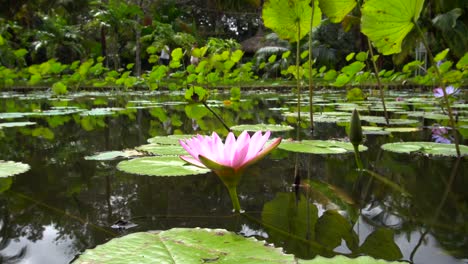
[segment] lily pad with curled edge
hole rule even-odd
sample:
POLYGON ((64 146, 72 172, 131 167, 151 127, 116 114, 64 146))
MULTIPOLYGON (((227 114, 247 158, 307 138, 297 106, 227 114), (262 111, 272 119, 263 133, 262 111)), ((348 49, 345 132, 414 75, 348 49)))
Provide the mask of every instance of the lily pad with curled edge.
POLYGON ((188 135, 176 135, 162 136, 158 136, 151 138, 150 138, 146 141, 151 144, 170 145, 180 145, 179 140, 184 139, 188 139, 196 136, 197 135, 192 135, 186 134, 188 135))
POLYGON ((9 127, 21 127, 25 126, 34 125, 37 123, 35 122, 8 122, 6 123, 0 123, 0 128, 9 127))
POLYGON ((21 118, 25 116, 25 113, 21 113, 7 112, 2 112, 4 113, 0 113, 0 119, 12 119, 21 118))
POLYGON ((83 159, 88 160, 106 161, 113 160, 120 158, 126 158, 138 156, 144 155, 143 154, 137 151, 133 150, 124 150, 122 151, 109 151, 96 153, 95 155, 87 156, 83 159))
POLYGON ((142 145, 135 148, 136 149, 140 151, 147 152, 156 155, 186 155, 187 151, 179 144, 180 145, 167 145, 149 144, 145 144, 147 145, 142 145))
MULTIPOLYGON (((457 156, 456 150, 454 144, 446 144, 430 142, 399 142, 395 143, 388 143, 381 146, 383 150, 399 153, 417 153, 434 156, 457 156)), ((460 151, 462 156, 468 155, 468 146, 460 145, 460 151)))
MULTIPOLYGON (((301 141, 282 141, 278 148, 289 151, 294 152, 306 153, 315 154, 339 154, 355 152, 351 143, 332 140, 303 140, 301 141)), ((359 145, 359 151, 366 151, 367 147, 363 145, 359 145)))
POLYGON ((100 245, 93 249, 88 249, 73 262, 74 264, 97 263, 105 263, 109 264, 126 263, 137 263, 141 264, 150 263, 171 263, 176 264, 201 263, 295 263, 294 255, 284 254, 280 248, 276 248, 254 238, 246 238, 223 229, 179 228, 174 228, 164 231, 153 231, 133 233, 119 238, 115 238, 104 244, 100 245))
POLYGON ((177 156, 157 156, 153 157, 146 157, 138 158, 126 161, 121 161, 116 168, 124 172, 135 174, 153 176, 183 176, 201 174, 207 173, 211 170, 201 168, 188 164, 177 156))
POLYGON ((276 132, 293 130, 294 128, 293 127, 288 125, 270 124, 245 124, 241 125, 231 126, 231 130, 239 132, 244 131, 254 132, 255 131, 267 131, 276 132))
POLYGON ((20 163, 22 162, 6 161, 0 160, 0 178, 3 177, 7 177, 26 172, 31 168, 28 164, 20 163))

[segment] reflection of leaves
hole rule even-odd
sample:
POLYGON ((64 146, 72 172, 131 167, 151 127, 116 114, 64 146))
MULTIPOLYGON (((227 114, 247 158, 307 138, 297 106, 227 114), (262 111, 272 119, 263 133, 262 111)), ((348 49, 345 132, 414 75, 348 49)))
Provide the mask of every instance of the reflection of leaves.
POLYGON ((375 231, 369 235, 359 249, 359 252, 377 258, 389 260, 397 260, 402 258, 402 254, 400 249, 394 241, 394 234, 392 230, 384 228, 380 228, 375 231))
POLYGON ((326 246, 331 249, 335 248, 341 244, 342 239, 344 239, 349 249, 354 252, 358 248, 358 244, 359 240, 357 234, 353 230, 350 222, 335 210, 328 210, 319 218, 315 227, 316 239, 319 243, 326 246))
POLYGON ((12 185, 13 179, 12 177, 7 177, 9 178, 0 178, 0 194, 10 189, 11 185, 12 185))

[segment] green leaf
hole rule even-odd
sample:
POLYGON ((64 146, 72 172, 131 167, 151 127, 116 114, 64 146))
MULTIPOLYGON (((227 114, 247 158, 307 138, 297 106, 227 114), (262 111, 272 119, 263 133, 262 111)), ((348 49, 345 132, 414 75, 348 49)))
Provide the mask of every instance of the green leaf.
POLYGON ((207 169, 203 169, 195 166, 189 165, 184 161, 177 156, 159 156, 155 157, 146 157, 133 159, 128 161, 124 161, 120 162, 117 166, 118 169, 125 172, 130 173, 141 175, 158 176, 184 176, 191 175, 208 173, 210 171, 207 169))
POLYGON ((356 60, 361 61, 359 62, 364 62, 366 61, 368 57, 368 53, 366 52, 359 52, 356 56, 356 60))
POLYGON ((349 54, 346 56, 346 61, 349 61, 353 59, 355 55, 355 52, 353 52, 349 54))
POLYGON ((434 61, 437 62, 441 61, 445 59, 450 49, 449 50, 448 48, 440 52, 434 57, 434 61))
POLYGON ((5 123, 0 123, 0 129, 6 127, 18 127, 34 125, 37 123, 35 122, 9 122, 5 123))
MULTIPOLYGON (((297 42, 310 32, 310 23, 312 15, 312 9, 309 5, 309 0, 292 0, 288 1, 280 0, 271 0, 264 4, 262 16, 266 27, 270 28, 277 33, 280 38, 287 40, 291 42, 297 42)), ((315 9, 313 25, 315 27, 320 24, 322 15, 321 14, 320 8, 318 8, 318 0, 315 0, 315 9)))
POLYGON ((27 164, 21 163, 22 162, 6 161, 0 160, 0 178, 12 176, 14 175, 23 173, 29 170, 30 168, 31 167, 27 164))
MULTIPOLYGON (((399 142, 395 143, 388 143, 381 146, 383 150, 399 153, 413 153, 415 152, 428 155, 439 156, 457 156, 456 150, 454 144, 446 144, 430 142, 399 142)), ((468 155, 468 146, 460 145, 461 156, 465 156, 468 155)))
POLYGON ((327 210, 318 220, 315 226, 316 241, 330 249, 333 249, 342 244, 341 243, 343 238, 346 242, 348 247, 351 251, 355 251, 358 247, 359 243, 359 239, 357 235, 354 231, 349 221, 336 211, 334 210, 327 210))
POLYGON ((338 255, 336 256, 331 258, 327 258, 319 256, 318 256, 311 260, 298 260, 298 264, 392 264, 390 263, 398 264, 402 262, 390 262, 383 260, 375 259, 371 257, 367 256, 362 256, 355 258, 348 258, 344 256, 338 255))
POLYGON ((141 264, 150 263, 172 263, 176 264, 201 263, 293 263, 295 256, 284 254, 280 249, 275 248, 253 238, 246 238, 223 229, 178 228, 174 228, 166 231, 154 231, 134 233, 123 237, 113 239, 110 241, 93 249, 86 250, 74 263, 78 264, 93 263, 105 263, 109 264, 126 263, 137 263, 141 264))
POLYGON ((231 130, 240 132, 245 131, 249 131, 253 132, 260 131, 269 131, 276 132, 293 130, 294 128, 288 125, 270 124, 246 124, 242 125, 238 125, 230 127, 232 129, 231 130))
POLYGON ((142 145, 135 148, 137 150, 150 153, 156 155, 186 155, 187 151, 179 144, 175 145, 167 145, 149 144, 145 144, 147 145, 142 145))
MULTIPOLYGON (((315 154, 336 154, 351 153, 355 151, 352 144, 348 142, 344 142, 331 140, 312 140, 292 141, 288 141, 284 140, 278 147, 280 149, 295 152, 315 154)), ((359 147, 359 151, 366 151, 368 147, 361 145, 359 147)))
POLYGON ((394 241, 394 235, 392 229, 383 228, 379 228, 368 236, 364 242, 359 249, 359 252, 364 253, 369 256, 381 259, 392 260, 400 260, 403 256, 400 249, 394 241))
POLYGON ((356 1, 354 0, 319 0, 319 4, 320 8, 323 12, 330 20, 331 22, 336 23, 340 23, 348 13, 350 13, 356 5, 356 1))
POLYGON ((415 23, 418 19, 424 4, 424 0, 394 0, 390 1, 384 0, 366 0, 362 8, 361 27, 363 33, 368 36, 375 46, 382 54, 387 55, 401 52, 402 41, 413 28, 415 23))
POLYGON ((0 178, 0 194, 10 189, 11 186, 13 182, 13 178, 11 177, 7 177, 9 178, 0 178))

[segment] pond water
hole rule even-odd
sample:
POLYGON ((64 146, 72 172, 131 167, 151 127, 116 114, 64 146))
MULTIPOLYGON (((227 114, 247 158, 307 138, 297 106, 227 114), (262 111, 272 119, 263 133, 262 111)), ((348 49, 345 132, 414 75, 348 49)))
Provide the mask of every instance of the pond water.
MULTIPOLYGON (((310 259, 318 255, 344 254, 350 256, 361 254, 389 260, 403 260, 415 263, 468 263, 468 165, 466 158, 436 157, 392 153, 379 148, 384 143, 406 141, 431 141, 431 129, 425 127, 437 122, 443 124, 448 121, 408 116, 408 112, 397 114, 398 110, 417 112, 421 109, 434 108, 427 94, 411 95, 405 92, 388 96, 393 104, 398 101, 393 98, 418 99, 394 111, 391 117, 402 116, 418 121, 408 125, 423 128, 418 131, 369 134, 364 144, 370 149, 361 153, 365 166, 379 175, 373 177, 357 172, 353 153, 326 155, 298 154, 279 149, 246 171, 238 188, 241 206, 246 212, 245 216, 233 215, 231 202, 227 190, 213 173, 180 177, 141 176, 118 171, 115 166, 122 160, 100 161, 84 159, 99 152, 129 149, 145 144, 149 138, 174 134, 209 134, 213 130, 226 137, 227 131, 203 106, 186 105, 183 94, 130 92, 125 94, 81 92, 58 99, 45 92, 27 94, 0 93, 0 122, 36 122, 27 126, 0 128, 0 159, 27 163, 32 168, 25 173, 0 179, 0 263, 68 263, 85 250, 106 242, 113 238, 138 231, 165 230, 175 227, 221 228, 271 243, 300 258, 310 259)), ((214 93, 208 103, 229 125, 266 123, 296 126, 296 117, 283 113, 295 110, 296 95, 263 91, 243 94, 242 102, 230 102, 228 93, 214 93)), ((323 122, 318 121, 312 135, 304 121, 300 136, 305 139, 346 139, 346 127, 343 123, 323 122)), ((335 103, 346 98, 342 93, 318 93, 316 111, 349 111, 355 105, 335 103)), ((379 102, 369 97, 360 115, 383 114, 377 109, 366 112, 367 105, 379 102)), ((273 132, 273 137, 296 138, 296 130, 285 132, 273 132)))

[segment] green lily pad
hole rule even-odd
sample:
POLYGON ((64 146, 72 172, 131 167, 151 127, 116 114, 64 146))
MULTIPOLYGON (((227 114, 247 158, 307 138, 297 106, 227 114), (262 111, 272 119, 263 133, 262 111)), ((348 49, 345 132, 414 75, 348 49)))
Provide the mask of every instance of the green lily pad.
MULTIPOLYGON (((351 143, 331 140, 304 140, 302 141, 282 141, 278 148, 289 151, 294 152, 306 153, 315 154, 336 154, 349 153, 354 152, 353 146, 351 143)), ((359 151, 366 151, 367 147, 363 145, 359 145, 359 151)))
POLYGON ((23 113, 3 112, 5 113, 0 113, 0 119, 12 119, 21 118, 25 116, 25 114, 23 113))
POLYGON ((121 162, 116 166, 120 170, 129 173, 152 176, 183 176, 201 174, 207 173, 211 170, 200 168, 195 166, 189 165, 184 161, 177 156, 157 156, 153 157, 143 157, 121 162))
POLYGON ((120 108, 96 108, 86 111, 83 112, 79 115, 86 116, 102 116, 111 115, 115 114, 116 111, 121 111, 126 109, 120 108))
POLYGON ((0 123, 0 128, 7 127, 20 127, 25 126, 34 125, 37 123, 35 122, 9 122, 7 123, 0 123))
MULTIPOLYGON (((439 156, 457 156, 456 150, 454 144, 446 144, 430 142, 399 142, 395 143, 388 143, 381 146, 383 150, 399 153, 413 153, 415 152, 428 155, 439 156)), ((460 145, 460 151, 462 156, 468 155, 468 146, 460 145)))
POLYGON ((5 177, 7 177, 26 172, 31 168, 28 164, 20 163, 22 162, 6 161, 0 160, 0 178, 5 177))
POLYGON ((93 263, 105 263, 109 264, 118 263, 137 263, 141 264, 150 263, 172 263, 176 264, 197 263, 294 263, 294 256, 285 254, 280 249, 267 245, 263 241, 259 241, 253 238, 246 238, 223 229, 178 228, 174 228, 166 231, 158 231, 140 232, 113 239, 110 241, 93 249, 86 250, 74 263, 78 264, 93 263))
POLYGON ((267 131, 276 132, 293 130, 294 128, 293 127, 288 125, 270 124, 245 124, 243 125, 239 125, 233 126, 232 125, 231 130, 240 132, 245 131, 252 131, 250 132, 259 131, 267 131))
POLYGON ((118 158, 126 158, 143 155, 139 152, 134 150, 125 150, 123 151, 109 151, 96 153, 95 155, 87 156, 86 155, 85 160, 94 160, 103 161, 114 160, 118 158))
MULTIPOLYGON (((384 117, 380 116, 361 116, 361 120, 364 121, 371 123, 380 124, 386 124, 386 121, 384 117)), ((391 125, 405 125, 416 124, 420 121, 412 119, 389 119, 390 126, 391 125)))
POLYGON ((384 55, 388 55, 401 52, 401 46, 403 41, 406 36, 414 27, 414 22, 418 20, 420 14, 424 4, 424 0, 394 0, 390 1, 382 0, 366 0, 362 8, 361 25, 361 31, 366 35, 367 35, 377 49, 384 55))
POLYGON ((176 135, 162 136, 158 136, 151 138, 150 138, 146 141, 151 144, 170 145, 180 145, 179 140, 184 139, 188 139, 196 136, 197 135, 192 135, 186 134, 188 135, 176 135))
POLYGON ((167 145, 149 144, 145 144, 147 145, 143 145, 136 147, 137 150, 146 152, 151 153, 155 155, 186 155, 187 151, 179 144, 180 145, 167 145))
POLYGON ((407 133, 412 132, 416 132, 421 131, 421 128, 419 127, 389 127, 384 129, 385 131, 394 132, 407 133))

